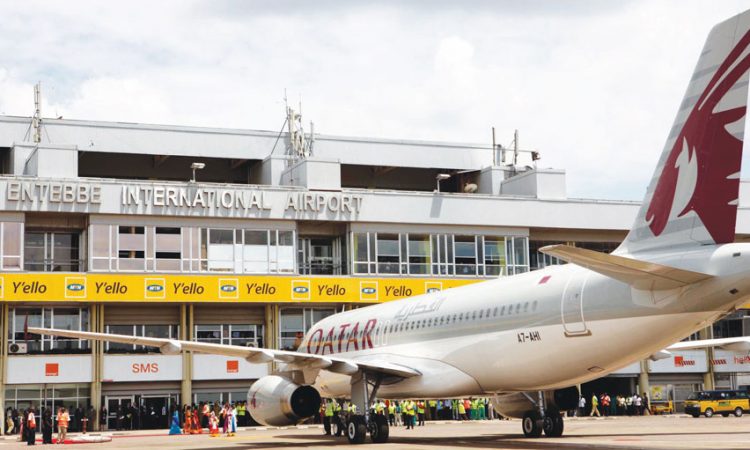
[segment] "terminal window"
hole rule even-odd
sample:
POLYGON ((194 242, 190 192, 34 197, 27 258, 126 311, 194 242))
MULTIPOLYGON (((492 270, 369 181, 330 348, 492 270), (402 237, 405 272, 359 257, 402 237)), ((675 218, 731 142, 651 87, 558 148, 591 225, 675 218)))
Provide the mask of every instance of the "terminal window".
POLYGON ((335 309, 331 308, 282 308, 280 311, 280 326, 279 347, 283 350, 296 350, 301 342, 301 337, 305 335, 315 323, 335 313, 335 309))
POLYGON ((43 327, 79 331, 88 331, 88 308, 12 308, 9 312, 10 317, 9 336, 9 344, 20 343, 26 343, 27 352, 31 354, 40 353, 89 353, 89 341, 64 337, 44 336, 29 334, 24 331, 26 326, 43 327))
POLYGON ((28 271, 37 271, 52 272, 56 271, 71 272, 84 270, 83 263, 80 257, 80 232, 53 232, 26 230, 24 234, 24 269, 28 271))
POLYGON ((481 276, 494 277, 528 271, 528 241, 527 237, 437 234, 432 235, 405 233, 354 232, 351 237, 352 247, 351 253, 353 274, 383 275, 450 276, 481 276))

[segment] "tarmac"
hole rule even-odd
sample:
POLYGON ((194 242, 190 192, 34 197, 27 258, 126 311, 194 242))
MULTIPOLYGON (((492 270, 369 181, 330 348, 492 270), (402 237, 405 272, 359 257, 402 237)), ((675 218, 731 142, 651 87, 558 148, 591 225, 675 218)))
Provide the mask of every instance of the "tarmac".
MULTIPOLYGON (((391 428, 389 443, 373 444, 368 439, 364 445, 352 446, 343 438, 334 438, 323 435, 322 427, 317 425, 275 428, 255 427, 242 429, 233 437, 211 437, 206 434, 169 436, 165 430, 89 433, 113 437, 111 442, 84 444, 66 444, 64 448, 101 449, 222 449, 226 450, 255 449, 327 449, 332 447, 366 449, 535 449, 618 449, 750 449, 750 416, 738 418, 734 417, 693 418, 685 415, 595 418, 565 418, 565 435, 560 438, 546 438, 528 439, 523 437, 519 420, 458 422, 428 422, 426 426, 408 430, 401 427, 391 428)), ((0 438, 0 449, 25 448, 25 443, 17 442, 15 437, 0 438)))

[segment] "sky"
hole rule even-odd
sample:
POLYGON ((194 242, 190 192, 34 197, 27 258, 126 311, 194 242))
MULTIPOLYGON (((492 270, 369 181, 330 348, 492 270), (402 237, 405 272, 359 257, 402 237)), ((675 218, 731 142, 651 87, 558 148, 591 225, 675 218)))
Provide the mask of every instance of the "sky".
MULTIPOLYGON (((237 128, 279 131, 284 121, 284 92, 293 105, 301 101, 304 121, 314 121, 316 133, 351 136, 490 144, 493 125, 499 142, 508 146, 517 128, 521 148, 541 152, 540 166, 567 170, 568 197, 641 200, 710 27, 750 7, 747 0, 697 1, 486 0, 380 1, 205 1, 49 2, 0 0, 0 114, 30 116, 33 112, 33 84, 42 81, 44 117, 237 128)), ((750 154, 742 174, 750 179, 750 154)))

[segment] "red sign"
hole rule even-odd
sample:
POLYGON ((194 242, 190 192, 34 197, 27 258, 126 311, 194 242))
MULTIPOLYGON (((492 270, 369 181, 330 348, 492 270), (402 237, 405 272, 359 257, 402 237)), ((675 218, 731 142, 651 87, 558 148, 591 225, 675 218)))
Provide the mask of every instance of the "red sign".
POLYGON ((239 367, 238 360, 227 360, 226 363, 226 369, 227 373, 238 373, 239 369, 239 367))
POLYGON ((675 355, 674 358, 674 363, 675 367, 678 367, 693 366, 696 364, 695 360, 684 359, 684 357, 682 356, 675 355))
POLYGON ((57 363, 45 363, 45 376, 59 376, 59 364, 57 363))

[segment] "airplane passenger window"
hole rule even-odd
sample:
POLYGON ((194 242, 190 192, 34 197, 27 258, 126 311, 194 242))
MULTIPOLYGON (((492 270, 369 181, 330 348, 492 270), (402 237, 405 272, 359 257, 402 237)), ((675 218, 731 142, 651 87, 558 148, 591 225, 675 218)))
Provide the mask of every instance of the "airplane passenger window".
POLYGON ((532 305, 532 307, 534 311, 536 310, 538 305, 538 301, 535 300, 532 305))
POLYGON ((519 302, 516 306, 516 313, 520 313, 521 304, 519 302))
POLYGON ((529 303, 527 302, 525 302, 524 305, 524 312, 528 312, 529 303))
POLYGON ((481 319, 483 316, 484 311, 483 310, 479 312, 479 318, 481 319))
POLYGON ((472 320, 476 320, 476 315, 477 317, 476 311, 473 311, 472 314, 472 320))
POLYGON ((460 313, 459 316, 459 321, 462 321, 463 319, 463 313, 460 313))
POLYGON ((505 306, 502 306, 500 314, 501 314, 501 316, 505 314, 505 306))
POLYGON ((489 307, 486 311, 486 317, 489 318, 490 314, 491 309, 490 311, 489 307))
POLYGON ((495 307, 493 311, 493 316, 497 316, 498 314, 498 307, 495 307))

